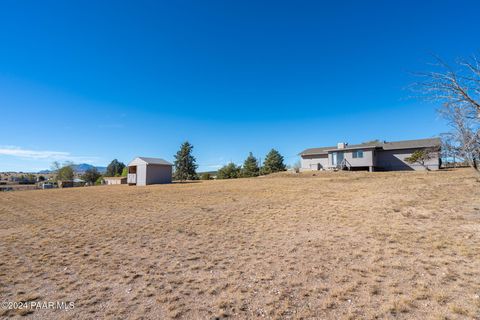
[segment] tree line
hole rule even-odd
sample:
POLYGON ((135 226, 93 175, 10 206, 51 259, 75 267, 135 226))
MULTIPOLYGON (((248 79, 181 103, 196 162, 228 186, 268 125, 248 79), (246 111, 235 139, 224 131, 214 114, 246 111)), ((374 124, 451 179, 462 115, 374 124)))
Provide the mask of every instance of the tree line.
MULTIPOLYGON (((82 180, 90 184, 102 184, 103 177, 116 177, 127 176, 128 172, 128 167, 123 163, 114 158, 107 167, 104 174, 100 173, 96 167, 89 168, 80 176, 82 180)), ((61 165, 58 161, 54 161, 51 167, 52 174, 54 172, 54 181, 64 181, 73 180, 75 177, 75 169, 74 171, 75 164, 72 162, 66 162, 61 165)))
MULTIPOLYGON (((262 163, 250 152, 241 167, 232 162, 225 165, 216 172, 216 179, 228 179, 248 177, 256 177, 286 170, 283 157, 277 150, 273 149, 266 155, 264 162, 262 163)), ((178 181, 195 180, 201 179, 206 180, 211 179, 213 174, 209 173, 197 174, 196 170, 198 167, 196 159, 193 155, 193 145, 187 141, 182 143, 179 150, 175 155, 174 166, 173 179, 178 181)), ((96 167, 92 167, 86 170, 80 177, 86 182, 90 184, 102 184, 103 177, 125 177, 128 173, 128 168, 124 163, 114 159, 108 165, 104 174, 100 173, 96 167)), ((66 162, 62 165, 58 162, 54 162, 51 169, 55 176, 54 180, 59 181, 72 180, 75 176, 74 164, 71 162, 66 162)))
MULTIPOLYGON (((277 150, 273 149, 266 155, 264 163, 263 164, 250 152, 241 167, 232 162, 225 165, 218 170, 216 174, 216 179, 230 179, 246 177, 254 177, 286 170, 283 157, 277 150)), ((188 141, 183 143, 175 156, 174 167, 174 174, 173 178, 180 181, 200 179, 207 180, 212 178, 212 174, 208 173, 204 173, 200 176, 195 172, 198 167, 195 157, 192 154, 193 147, 188 141)))

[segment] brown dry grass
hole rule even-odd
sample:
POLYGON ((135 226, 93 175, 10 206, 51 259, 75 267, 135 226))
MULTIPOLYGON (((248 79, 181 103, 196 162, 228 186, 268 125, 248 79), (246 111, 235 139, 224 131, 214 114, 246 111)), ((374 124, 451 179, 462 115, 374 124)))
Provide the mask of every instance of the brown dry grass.
MULTIPOLYGON (((335 318, 466 319, 480 317, 480 186, 469 170, 423 173, 326 173, 291 176, 284 174, 273 177, 140 187, 115 186, 9 193, 0 195, 0 300, 75 301, 75 309, 67 312, 38 310, 26 315, 33 318, 182 318, 187 319, 223 317, 244 318, 335 318)), ((16 316, 27 312, 0 311, 0 316, 16 316)))

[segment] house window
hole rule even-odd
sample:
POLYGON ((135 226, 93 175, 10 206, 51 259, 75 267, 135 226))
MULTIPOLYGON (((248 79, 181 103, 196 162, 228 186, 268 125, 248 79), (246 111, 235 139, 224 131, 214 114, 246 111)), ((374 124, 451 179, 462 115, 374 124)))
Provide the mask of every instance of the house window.
POLYGON ((354 151, 353 152, 353 158, 363 158, 363 150, 356 150, 354 151))

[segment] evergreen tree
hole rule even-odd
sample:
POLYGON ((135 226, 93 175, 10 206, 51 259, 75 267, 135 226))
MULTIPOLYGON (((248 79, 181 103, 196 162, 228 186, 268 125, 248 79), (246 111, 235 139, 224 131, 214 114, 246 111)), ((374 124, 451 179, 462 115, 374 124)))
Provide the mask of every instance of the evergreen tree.
POLYGON ((262 173, 264 174, 268 174, 281 171, 285 171, 286 170, 286 166, 283 162, 284 159, 278 151, 274 149, 272 149, 266 156, 263 167, 262 168, 262 173))
POLYGON ((121 175, 124 168, 126 167, 124 163, 120 162, 116 159, 114 159, 107 167, 105 175, 110 177, 119 176, 121 175))
POLYGON ((241 175, 241 167, 236 165, 233 163, 229 163, 223 167, 218 170, 217 175, 217 179, 228 179, 239 178, 241 175))
POLYGON ((186 180, 193 180, 197 179, 196 168, 198 167, 195 162, 197 162, 195 158, 192 154, 193 145, 192 145, 187 141, 181 145, 180 149, 175 156, 174 167, 175 165, 174 179, 183 181, 186 180))
POLYGON ((245 177, 255 177, 259 175, 260 174, 260 170, 259 168, 257 159, 253 156, 252 152, 250 152, 248 157, 247 158, 244 162, 242 170, 242 176, 245 177))
POLYGON ((92 168, 87 169, 82 177, 83 180, 92 184, 96 182, 101 176, 96 167, 92 167, 92 168))

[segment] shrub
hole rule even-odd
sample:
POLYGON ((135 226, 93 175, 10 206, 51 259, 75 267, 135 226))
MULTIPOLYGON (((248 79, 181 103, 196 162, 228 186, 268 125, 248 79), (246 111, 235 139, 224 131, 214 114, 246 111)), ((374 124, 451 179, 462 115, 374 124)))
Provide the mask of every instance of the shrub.
POLYGON ((223 167, 218 170, 217 177, 219 179, 226 179, 239 178, 241 173, 241 167, 236 165, 233 163, 229 163, 223 167))
POLYGON ((202 173, 200 177, 201 180, 209 180, 213 178, 211 176, 210 173, 202 173))

